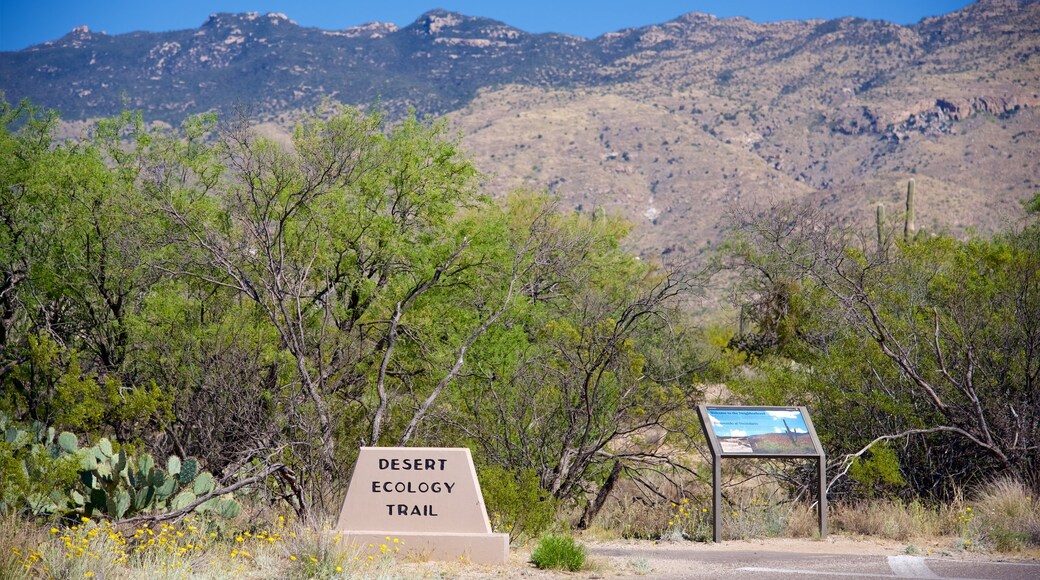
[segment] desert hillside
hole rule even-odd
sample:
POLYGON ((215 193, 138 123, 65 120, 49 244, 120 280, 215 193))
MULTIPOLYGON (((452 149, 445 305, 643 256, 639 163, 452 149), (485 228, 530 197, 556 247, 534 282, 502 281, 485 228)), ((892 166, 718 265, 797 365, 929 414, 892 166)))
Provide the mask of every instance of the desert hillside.
POLYGON ((631 245, 647 258, 675 252, 695 253, 720 240, 720 226, 729 208, 802 198, 830 208, 847 220, 869 220, 880 201, 896 219, 906 180, 918 181, 918 225, 930 230, 993 231, 1021 217, 1021 202, 1037 191, 1040 138, 1040 4, 1031 0, 982 0, 959 11, 906 26, 860 19, 763 23, 692 13, 662 24, 618 31, 591 40, 559 34, 531 34, 499 22, 435 9, 404 28, 380 23, 334 31, 301 27, 282 14, 215 14, 196 30, 109 36, 82 28, 52 42, 0 55, 0 86, 9 101, 27 97, 75 121, 113 114, 125 106, 141 109, 149 119, 176 123, 192 112, 246 110, 266 120, 273 134, 283 133, 298 111, 332 98, 356 105, 450 117, 497 195, 518 187, 551 190, 575 211, 619 211, 636 225, 631 245))

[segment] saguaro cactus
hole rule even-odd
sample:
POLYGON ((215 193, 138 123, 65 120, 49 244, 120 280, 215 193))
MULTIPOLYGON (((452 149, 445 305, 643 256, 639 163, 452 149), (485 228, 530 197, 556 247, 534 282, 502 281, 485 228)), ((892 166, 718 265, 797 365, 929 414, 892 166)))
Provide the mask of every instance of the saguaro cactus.
POLYGON ((910 240, 913 236, 915 232, 914 213, 915 180, 912 178, 908 181, 906 200, 906 211, 904 227, 904 240, 910 240))
POLYGON ((885 208, 883 203, 879 203, 877 206, 876 218, 877 240, 877 246, 879 250, 884 247, 885 235, 884 231, 885 229, 885 208))

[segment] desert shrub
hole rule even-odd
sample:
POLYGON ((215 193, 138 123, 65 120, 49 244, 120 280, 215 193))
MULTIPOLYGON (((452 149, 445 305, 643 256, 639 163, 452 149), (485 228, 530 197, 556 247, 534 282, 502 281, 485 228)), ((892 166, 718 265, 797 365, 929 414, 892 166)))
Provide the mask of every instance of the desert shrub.
POLYGON ((897 491, 905 487, 906 482, 901 473, 898 457, 890 445, 878 444, 871 449, 869 457, 865 459, 858 457, 853 460, 848 473, 850 479, 855 483, 856 490, 862 497, 889 496, 894 496, 897 491))
POLYGON ((543 537, 531 555, 531 560, 539 569, 563 569, 571 571, 578 571, 584 566, 586 557, 586 549, 571 537, 567 536, 548 535, 543 537))
POLYGON ((974 532, 984 547, 1000 552, 1011 552, 1020 551, 1032 546, 1040 546, 1040 504, 1023 484, 1013 478, 1002 478, 988 484, 978 492, 974 506, 964 508, 965 514, 966 526, 974 532))
POLYGON ((787 525, 788 516, 791 508, 789 504, 774 503, 760 497, 750 497, 741 502, 740 505, 731 508, 723 507, 723 536, 729 538, 747 539, 765 537, 775 537, 784 535, 787 525))
POLYGON ((835 505, 831 507, 830 520, 834 531, 873 536, 902 542, 914 537, 942 535, 950 530, 950 515, 940 508, 930 508, 917 501, 907 503, 897 500, 890 501, 869 501, 835 505))
POLYGON ((786 523, 786 536, 791 537, 817 537, 819 534, 819 524, 817 512, 814 506, 804 503, 797 503, 790 506, 787 516, 786 523))
POLYGON ((543 533, 554 523, 556 514, 556 501, 540 487, 538 477, 534 470, 511 471, 498 466, 489 466, 482 469, 480 474, 481 490, 495 531, 510 534, 512 542, 522 538, 533 538, 543 533))
POLYGON ((662 537, 671 541, 688 540, 707 542, 712 540, 712 526, 710 509, 699 505, 692 504, 688 498, 684 498, 677 503, 672 503, 673 511, 668 522, 668 528, 662 537))

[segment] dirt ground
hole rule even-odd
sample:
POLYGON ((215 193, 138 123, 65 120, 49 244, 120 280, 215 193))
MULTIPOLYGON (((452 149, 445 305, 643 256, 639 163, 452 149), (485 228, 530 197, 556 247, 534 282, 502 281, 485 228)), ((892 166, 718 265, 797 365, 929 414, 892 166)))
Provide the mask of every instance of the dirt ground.
MULTIPOLYGON (((725 561, 728 553, 737 556, 750 553, 777 553, 864 556, 895 556, 908 554, 908 543, 833 535, 823 540, 770 538, 743 541, 733 540, 719 544, 634 540, 604 541, 582 541, 589 553, 589 569, 578 572, 546 571, 536 569, 529 561, 530 548, 511 548, 509 563, 504 566, 482 566, 457 563, 402 563, 395 571, 401 578, 454 578, 469 580, 488 578, 499 579, 532 579, 549 578, 592 579, 676 577, 689 570, 691 561, 702 557, 717 561, 725 561)), ((965 560, 1005 561, 1010 560, 1038 560, 1040 554, 996 555, 952 551, 940 544, 917 543, 914 550, 919 556, 965 560)))

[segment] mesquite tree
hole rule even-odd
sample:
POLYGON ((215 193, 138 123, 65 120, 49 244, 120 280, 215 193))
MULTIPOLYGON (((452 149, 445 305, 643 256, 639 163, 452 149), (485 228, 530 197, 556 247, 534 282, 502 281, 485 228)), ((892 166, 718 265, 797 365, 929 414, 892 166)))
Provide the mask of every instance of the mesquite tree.
POLYGON ((819 210, 787 207, 766 218, 746 216, 738 221, 737 264, 751 291, 746 297, 759 304, 759 329, 794 327, 784 351, 802 363, 800 377, 787 390, 815 405, 833 446, 831 457, 854 452, 873 441, 915 436, 914 456, 903 463, 903 470, 917 492, 930 493, 956 479, 961 483, 1006 472, 1037 488, 1040 465, 1040 324, 1040 228, 1036 223, 993 237, 962 241, 944 236, 904 240, 887 239, 879 249, 871 237, 842 226, 819 210), (769 292, 779 284, 786 292, 769 292))

